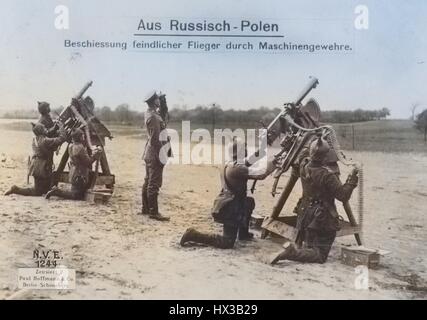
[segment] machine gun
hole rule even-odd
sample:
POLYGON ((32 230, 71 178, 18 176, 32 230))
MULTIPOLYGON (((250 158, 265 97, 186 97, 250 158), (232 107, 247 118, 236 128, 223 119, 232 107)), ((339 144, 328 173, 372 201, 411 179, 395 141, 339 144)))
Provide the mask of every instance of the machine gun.
MULTIPOLYGON (((267 133, 267 142, 270 146, 274 140, 280 135, 284 135, 280 143, 281 149, 275 156, 276 161, 280 163, 280 167, 274 173, 275 181, 273 185, 272 193, 273 197, 276 193, 277 185, 281 175, 288 170, 295 160, 297 155, 309 138, 310 134, 304 131, 302 127, 313 128, 318 125, 320 114, 320 109, 315 101, 312 98, 306 106, 302 106, 302 101, 319 83, 318 78, 312 77, 310 81, 294 102, 285 103, 282 110, 265 129, 267 133), (275 131, 273 128, 277 123, 281 123, 279 131, 275 131)), ((251 192, 254 192, 257 179, 252 184, 251 192)), ((259 151, 255 151, 255 155, 259 156, 259 151)))
POLYGON ((63 123, 65 130, 69 133, 76 128, 80 128, 84 130, 87 142, 90 148, 96 145, 103 147, 105 144, 105 136, 112 140, 112 136, 109 130, 99 121, 94 114, 94 102, 89 96, 83 97, 86 91, 92 86, 93 82, 89 81, 72 99, 70 105, 65 108, 59 115, 56 121, 55 127, 58 126, 57 122, 63 123))
MULTIPOLYGON (((302 103, 303 99, 307 96, 309 92, 317 86, 319 82, 317 78, 312 78, 307 86, 294 102, 285 104, 284 108, 267 128, 267 133, 280 120, 280 134, 285 134, 280 143, 280 151, 275 154, 275 159, 279 164, 274 174, 274 181, 272 189, 272 195, 275 196, 278 183, 281 176, 293 165, 298 166, 298 158, 304 155, 303 149, 307 147, 314 137, 321 135, 327 140, 331 148, 335 152, 337 159, 345 165, 356 167, 359 172, 359 222, 354 218, 349 202, 344 203, 344 209, 348 217, 349 221, 340 221, 341 225, 341 229, 337 236, 344 235, 354 234, 356 240, 359 245, 362 243, 360 233, 361 233, 363 217, 363 171, 360 165, 345 157, 338 143, 334 129, 328 125, 320 125, 320 107, 314 99, 310 99, 304 106, 302 103)), ((289 239, 293 237, 296 224, 296 216, 289 216, 279 217, 282 210, 295 185, 299 178, 299 174, 293 172, 290 176, 274 207, 270 217, 266 218, 262 225, 263 230, 262 238, 265 238, 270 231, 289 239)))
MULTIPOLYGON (((92 174, 90 186, 93 188, 96 185, 105 185, 106 189, 102 190, 101 198, 108 198, 103 194, 112 194, 115 181, 115 177, 111 174, 104 147, 106 138, 112 139, 113 137, 111 133, 106 127, 94 114, 95 105, 93 101, 89 96, 83 97, 87 90, 92 86, 93 82, 89 81, 71 100, 71 103, 61 112, 56 120, 55 128, 58 128, 58 122, 62 123, 69 137, 74 129, 79 128, 83 130, 85 134, 85 140, 90 154, 95 147, 101 148, 101 155, 96 165, 96 171, 92 174), (98 174, 98 169, 100 163, 102 174, 98 174)), ((66 148, 57 169, 53 174, 53 182, 55 186, 60 182, 68 183, 68 172, 64 172, 69 157, 68 148, 66 148)), ((97 196, 91 189, 91 197, 97 196)))

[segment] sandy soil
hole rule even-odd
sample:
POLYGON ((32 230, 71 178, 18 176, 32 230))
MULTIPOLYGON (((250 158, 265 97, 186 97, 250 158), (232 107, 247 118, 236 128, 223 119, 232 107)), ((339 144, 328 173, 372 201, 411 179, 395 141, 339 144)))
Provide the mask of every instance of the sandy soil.
MULTIPOLYGON (((160 203, 162 211, 172 217, 167 224, 136 215, 141 206, 140 192, 145 169, 141 157, 144 141, 132 137, 118 136, 106 146, 111 167, 117 178, 115 194, 108 205, 99 205, 73 201, 16 196, 0 197, 0 298, 6 298, 17 292, 17 269, 21 267, 34 267, 32 253, 35 248, 59 250, 64 259, 62 264, 77 270, 77 289, 68 291, 50 290, 24 292, 22 298, 69 299, 174 299, 362 299, 425 299, 427 295, 427 248, 426 244, 427 154, 351 153, 352 158, 363 161, 365 169, 365 219, 364 238, 367 246, 392 251, 381 259, 381 269, 369 271, 369 290, 356 290, 354 284, 357 274, 353 268, 342 264, 339 258, 341 245, 356 244, 352 236, 337 238, 327 263, 322 265, 286 262, 274 267, 266 263, 274 253, 280 251, 281 242, 270 238, 261 241, 258 230, 256 240, 251 242, 237 242, 235 250, 224 251, 205 247, 182 248, 177 244, 184 230, 191 225, 206 231, 220 231, 220 226, 214 223, 209 214, 212 202, 219 189, 219 168, 207 166, 173 165, 166 167, 160 203)), ((25 185, 27 155, 30 151, 31 132, 0 130, 0 194, 4 193, 11 184, 25 185)), ((258 184, 255 196, 257 203, 256 212, 262 215, 270 214, 274 201, 269 193, 272 181, 268 179, 258 184)), ((289 212, 297 200, 299 192, 295 192, 286 208, 289 212)))

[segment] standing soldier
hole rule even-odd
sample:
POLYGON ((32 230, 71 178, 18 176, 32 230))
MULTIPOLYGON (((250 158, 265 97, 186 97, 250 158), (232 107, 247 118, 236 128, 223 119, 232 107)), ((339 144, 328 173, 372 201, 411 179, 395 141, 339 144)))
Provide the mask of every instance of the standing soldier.
POLYGON ((160 134, 166 127, 164 122, 156 109, 160 107, 160 99, 156 92, 150 93, 145 101, 148 105, 148 109, 145 114, 145 121, 147 133, 147 144, 146 142, 143 158, 146 165, 146 173, 144 183, 142 189, 142 214, 148 214, 150 218, 162 221, 169 221, 169 217, 163 215, 159 212, 158 205, 158 198, 159 190, 162 185, 163 168, 167 160, 167 152, 163 149, 164 143, 160 139, 160 134))
POLYGON ((223 249, 229 249, 233 248, 237 237, 241 240, 249 240, 253 238, 253 234, 249 232, 249 226, 250 218, 255 206, 255 200, 251 197, 247 197, 247 183, 249 179, 260 180, 264 179, 275 170, 275 165, 272 161, 267 163, 267 168, 251 166, 251 161, 246 159, 246 144, 235 138, 229 150, 232 155, 232 161, 226 164, 221 175, 222 189, 218 197, 215 199, 212 214, 215 221, 223 224, 223 235, 205 234, 197 231, 193 228, 187 229, 181 239, 180 243, 183 247, 187 242, 192 242, 204 244, 223 249), (245 154, 243 157, 242 150, 245 154))
POLYGON ((56 196, 67 199, 74 200, 83 200, 86 192, 89 186, 89 173, 92 167, 92 163, 100 156, 101 149, 95 149, 94 153, 90 156, 85 145, 83 144, 84 134, 81 129, 76 129, 72 134, 72 139, 73 143, 69 145, 68 150, 70 157, 70 171, 69 180, 71 184, 71 191, 66 191, 55 187, 46 194, 46 199, 48 199, 52 196, 56 196))
POLYGON ((54 151, 66 140, 66 133, 62 123, 58 123, 59 129, 59 136, 54 138, 47 137, 48 132, 43 124, 38 123, 33 125, 33 132, 35 136, 32 143, 33 155, 30 164, 29 171, 29 175, 34 177, 34 188, 21 188, 14 185, 4 195, 17 194, 28 196, 41 196, 50 190, 52 182, 53 158, 54 151))
POLYGON ((38 123, 44 125, 47 131, 47 137, 51 137, 55 136, 56 132, 56 129, 55 124, 50 115, 50 104, 47 102, 37 102, 38 104, 38 110, 40 114, 40 119, 39 117, 38 123))
POLYGON ((274 264, 281 260, 289 260, 313 263, 325 263, 331 247, 336 237, 336 233, 339 229, 339 216, 335 204, 335 199, 344 202, 349 200, 353 191, 356 187, 358 182, 357 171, 356 169, 349 175, 345 184, 341 183, 338 177, 337 171, 325 165, 330 149, 328 143, 320 137, 310 144, 310 157, 302 160, 300 164, 300 175, 302 183, 303 192, 303 196, 298 208, 299 212, 297 222, 298 237, 304 241, 304 248, 299 249, 293 244, 289 242, 284 244, 285 250, 276 256, 271 263, 274 264))

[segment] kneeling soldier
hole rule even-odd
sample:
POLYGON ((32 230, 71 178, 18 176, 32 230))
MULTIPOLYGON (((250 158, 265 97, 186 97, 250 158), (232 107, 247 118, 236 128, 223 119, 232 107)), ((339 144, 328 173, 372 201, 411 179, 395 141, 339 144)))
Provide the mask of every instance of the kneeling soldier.
POLYGON ((69 180, 71 184, 71 191, 66 191, 55 187, 46 194, 46 199, 48 199, 52 196, 56 196, 67 199, 74 200, 83 200, 86 192, 89 186, 89 173, 92 167, 92 163, 97 159, 100 154, 100 150, 96 149, 91 157, 90 156, 85 145, 83 144, 84 134, 81 129, 77 129, 72 134, 72 144, 69 145, 68 150, 70 158, 70 173, 69 180))
POLYGON ((284 244, 285 250, 275 257, 271 263, 274 264, 281 260, 289 260, 313 263, 325 263, 331 247, 336 237, 336 233, 339 229, 339 216, 335 204, 335 199, 344 202, 349 201, 352 193, 358 182, 357 172, 356 168, 349 176, 345 184, 341 184, 336 171, 324 165, 330 148, 326 141, 320 137, 310 144, 310 156, 302 160, 300 164, 300 174, 303 191, 303 195, 302 200, 298 209, 299 211, 297 222, 298 237, 304 241, 304 247, 300 249, 290 242, 284 244))
POLYGON ((247 183, 249 179, 263 180, 274 171, 276 165, 269 161, 266 168, 257 168, 251 167, 251 162, 246 159, 246 145, 236 138, 231 147, 231 152, 233 161, 226 164, 221 177, 222 185, 222 189, 219 195, 215 200, 212 214, 215 221, 223 224, 223 235, 205 234, 197 231, 193 228, 189 228, 182 237, 180 243, 183 247, 187 242, 192 242, 210 245, 217 248, 226 249, 233 248, 235 241, 238 235, 239 240, 249 240, 253 238, 253 234, 249 232, 250 217, 255 206, 255 200, 251 197, 247 197, 247 183), (242 155, 243 150, 245 154, 244 158, 238 154, 242 155))
POLYGON ((35 136, 32 143, 33 155, 30 163, 29 172, 29 176, 33 176, 34 180, 34 188, 21 188, 14 185, 4 195, 17 194, 28 196, 41 196, 50 190, 52 182, 53 160, 54 151, 66 140, 66 133, 62 124, 63 123, 59 123, 59 136, 54 138, 49 138, 47 130, 43 124, 37 123, 39 124, 33 124, 33 132, 35 136))

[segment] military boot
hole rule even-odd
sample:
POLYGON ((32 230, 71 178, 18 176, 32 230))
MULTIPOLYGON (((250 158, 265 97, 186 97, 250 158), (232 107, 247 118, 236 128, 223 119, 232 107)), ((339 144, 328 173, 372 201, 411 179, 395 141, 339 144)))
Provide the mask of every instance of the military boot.
POLYGON ((70 191, 68 191, 62 190, 57 187, 54 187, 46 193, 45 198, 48 199, 53 196, 59 197, 65 199, 71 200, 75 200, 76 198, 74 193, 70 191))
POLYGON ((294 245, 290 242, 287 242, 283 245, 284 249, 284 250, 275 257, 271 262, 272 265, 276 264, 278 261, 282 260, 286 260, 294 257, 296 253, 297 250, 294 245))
POLYGON ((145 191, 143 187, 142 196, 142 210, 138 214, 148 215, 149 213, 148 199, 146 189, 145 191))
POLYGON ((159 213, 158 208, 158 200, 157 196, 153 197, 148 197, 149 212, 148 213, 150 218, 153 219, 160 221, 168 221, 171 219, 170 218, 159 213))
POLYGON ((224 249, 231 249, 235 243, 231 239, 218 235, 210 234, 206 234, 199 232, 193 228, 188 228, 181 238, 180 243, 183 247, 187 242, 191 242, 208 245, 214 247, 224 249))
POLYGON ((59 188, 58 187, 54 187, 46 193, 45 198, 46 199, 48 199, 52 196, 58 196, 59 192, 59 188))
POLYGON ((5 195, 16 194, 26 196, 40 196, 40 194, 38 194, 34 188, 21 188, 14 185, 7 191, 6 191, 5 195))
POLYGON ((297 249, 295 245, 289 242, 284 244, 285 250, 278 255, 272 260, 271 264, 274 264, 281 260, 288 260, 309 263, 324 263, 326 260, 321 254, 317 248, 307 248, 297 249))
POLYGON ((4 196, 6 196, 16 193, 16 190, 19 188, 15 185, 14 184, 11 188, 4 193, 4 196))
POLYGON ((180 241, 180 245, 183 246, 188 242, 194 241, 192 242, 198 242, 196 241, 199 237, 199 235, 200 233, 193 228, 188 228, 183 235, 180 241))
POLYGON ((239 240, 246 241, 248 241, 253 240, 254 236, 253 233, 249 232, 249 225, 250 221, 249 219, 245 219, 242 226, 239 227, 239 232, 238 236, 239 240))

